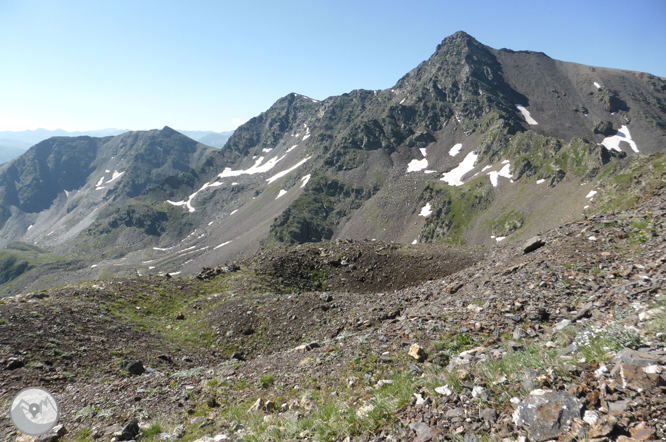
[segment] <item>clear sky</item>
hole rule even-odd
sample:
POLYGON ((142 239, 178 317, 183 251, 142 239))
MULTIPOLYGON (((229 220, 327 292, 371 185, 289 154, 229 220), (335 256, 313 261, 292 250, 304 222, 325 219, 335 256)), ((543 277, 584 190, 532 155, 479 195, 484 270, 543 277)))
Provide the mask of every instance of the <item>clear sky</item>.
POLYGON ((136 0, 0 0, 0 130, 63 129, 71 131, 113 128, 141 130, 169 126, 184 130, 227 130, 269 108, 279 98, 293 91, 319 100, 360 88, 385 89, 431 55, 440 41, 459 30, 465 31, 490 47, 540 51, 556 59, 591 65, 647 72, 666 78, 666 0, 578 0, 484 1, 412 0, 408 1, 320 0, 217 1, 207 0, 158 1, 136 0))

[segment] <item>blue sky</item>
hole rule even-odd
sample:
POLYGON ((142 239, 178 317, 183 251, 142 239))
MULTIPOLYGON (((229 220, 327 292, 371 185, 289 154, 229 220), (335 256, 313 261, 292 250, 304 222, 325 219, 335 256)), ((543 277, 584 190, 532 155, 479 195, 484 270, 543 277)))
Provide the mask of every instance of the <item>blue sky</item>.
POLYGON ((666 77, 666 2, 662 0, 608 1, 533 1, 359 0, 186 1, 0 0, 0 130, 54 129, 89 130, 113 127, 138 130, 169 126, 185 130, 232 130, 236 124, 259 114, 283 96, 293 91, 319 100, 360 88, 385 89, 430 56, 442 39, 461 29, 490 47, 540 51, 556 59, 597 66, 640 71, 666 77))

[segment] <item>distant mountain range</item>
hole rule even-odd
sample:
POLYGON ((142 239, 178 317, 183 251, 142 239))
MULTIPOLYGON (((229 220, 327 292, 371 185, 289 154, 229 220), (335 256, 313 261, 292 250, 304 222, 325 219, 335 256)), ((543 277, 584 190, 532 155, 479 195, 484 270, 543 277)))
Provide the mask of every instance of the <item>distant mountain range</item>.
MULTIPOLYGON (((485 246, 523 240, 586 214, 628 207, 666 184, 666 80, 649 74, 593 67, 553 60, 543 53, 489 48, 462 31, 445 39, 431 56, 387 90, 357 90, 321 101, 293 93, 278 100, 271 108, 238 128, 220 151, 212 149, 169 128, 104 137, 51 138, 30 148, 24 155, 0 167, 0 245, 8 247, 0 265, 6 275, 0 288, 8 294, 81 280, 133 274, 192 274, 265 248, 331 239, 372 239, 405 243, 467 244, 485 246)), ((202 140, 211 135, 189 134, 202 140)))
MULTIPOLYGON (((70 132, 59 129, 55 130, 40 129, 35 130, 19 131, 14 132, 10 131, 0 131, 0 164, 7 162, 19 156, 26 151, 32 146, 42 141, 52 137, 76 137, 81 136, 102 137, 118 135, 130 131, 126 129, 106 129, 90 131, 80 131, 70 132)), ((195 140, 207 145, 218 148, 222 148, 228 139, 233 133, 233 131, 224 132, 202 131, 179 131, 182 133, 195 140)))

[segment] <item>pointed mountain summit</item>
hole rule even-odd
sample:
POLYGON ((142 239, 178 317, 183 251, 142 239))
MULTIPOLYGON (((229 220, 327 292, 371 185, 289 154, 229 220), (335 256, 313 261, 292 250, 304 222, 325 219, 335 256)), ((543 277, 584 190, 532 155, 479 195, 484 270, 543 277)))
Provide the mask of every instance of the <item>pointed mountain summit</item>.
MULTIPOLYGON (((374 239, 412 244, 423 243, 489 245, 522 240, 567 221, 597 211, 628 207, 660 185, 666 142, 666 80, 648 74, 593 67, 558 61, 538 52, 490 49, 464 32, 459 32, 443 40, 432 56, 385 90, 356 90, 321 101, 295 93, 288 94, 264 112, 238 128, 221 150, 209 151, 169 128, 102 139, 82 138, 67 146, 55 138, 0 169, 0 194, 5 222, 0 234, 0 244, 21 241, 49 249, 52 253, 73 252, 85 263, 85 267, 60 272, 62 282, 110 275, 176 273, 188 275, 269 247, 334 239, 374 239), (73 169, 86 170, 83 174, 70 174, 73 169)), ((36 268, 31 285, 31 289, 46 283, 36 268)))

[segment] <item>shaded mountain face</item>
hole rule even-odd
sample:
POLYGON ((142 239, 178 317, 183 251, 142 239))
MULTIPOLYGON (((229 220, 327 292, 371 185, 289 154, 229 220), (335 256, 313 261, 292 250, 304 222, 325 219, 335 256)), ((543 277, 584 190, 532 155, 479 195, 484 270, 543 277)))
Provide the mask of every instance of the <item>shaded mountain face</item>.
MULTIPOLYGON (((666 80, 647 74, 598 68, 556 61, 541 53, 491 49, 461 31, 444 40, 430 58, 385 91, 357 90, 321 101, 293 93, 278 100, 270 109, 239 127, 220 151, 201 154, 194 145, 175 155, 176 138, 165 129, 160 136, 135 133, 109 139, 77 141, 104 154, 104 159, 124 157, 123 166, 104 166, 104 170, 125 172, 105 195, 115 202, 86 213, 85 222, 63 224, 80 226, 60 236, 58 242, 27 233, 28 222, 23 213, 42 214, 49 198, 28 190, 40 185, 36 171, 56 168, 54 161, 31 162, 5 181, 3 203, 8 219, 23 219, 22 231, 5 227, 0 233, 3 241, 23 241, 75 253, 87 263, 85 269, 62 273, 64 281, 138 272, 144 274, 167 272, 191 274, 266 247, 334 239, 373 239, 398 242, 490 245, 522 239, 587 213, 628 206, 663 183, 666 130, 666 80), (131 155, 118 155, 124 142, 135 147, 131 155)), ((113 178, 102 173, 98 153, 90 167, 96 168, 85 181, 90 193, 113 178)), ((50 183, 65 179, 53 171, 50 183)))
POLYGON ((186 172, 200 165, 215 149, 198 143, 165 126, 165 129, 146 132, 129 132, 119 136, 102 138, 82 137, 54 137, 35 145, 19 158, 0 167, 0 242, 7 244, 15 240, 46 246, 54 246, 66 242, 94 221, 95 212, 101 209, 120 206, 138 196, 147 188, 175 174, 186 172))

